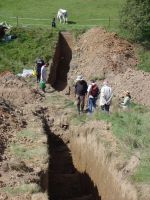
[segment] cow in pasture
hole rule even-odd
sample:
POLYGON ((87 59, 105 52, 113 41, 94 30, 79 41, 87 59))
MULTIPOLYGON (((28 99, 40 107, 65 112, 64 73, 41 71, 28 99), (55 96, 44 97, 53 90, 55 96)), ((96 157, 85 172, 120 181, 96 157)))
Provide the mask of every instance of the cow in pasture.
POLYGON ((67 10, 63 9, 59 9, 57 14, 57 18, 60 22, 61 23, 68 23, 68 14, 67 10))

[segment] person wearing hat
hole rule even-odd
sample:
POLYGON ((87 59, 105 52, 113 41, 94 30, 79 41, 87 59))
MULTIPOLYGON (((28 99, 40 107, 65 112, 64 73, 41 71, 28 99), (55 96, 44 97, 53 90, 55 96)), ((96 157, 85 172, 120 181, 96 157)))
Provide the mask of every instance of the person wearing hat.
POLYGON ((113 95, 111 87, 108 85, 108 81, 106 80, 104 80, 103 85, 101 89, 100 98, 100 104, 101 110, 109 113, 110 106, 113 95))
POLYGON ((79 114, 84 111, 85 101, 85 97, 87 93, 87 87, 88 89, 87 83, 83 78, 81 75, 79 76, 77 76, 75 87, 75 96, 77 100, 77 109, 79 114))
POLYGON ((129 91, 126 91, 125 94, 125 96, 122 103, 121 102, 121 107, 125 110, 129 109, 130 108, 131 100, 131 96, 129 91))

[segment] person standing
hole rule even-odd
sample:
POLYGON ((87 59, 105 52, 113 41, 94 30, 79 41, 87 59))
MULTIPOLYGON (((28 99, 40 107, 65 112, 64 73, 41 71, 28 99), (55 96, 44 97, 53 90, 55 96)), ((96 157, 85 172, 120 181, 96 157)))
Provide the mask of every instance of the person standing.
POLYGON ((129 91, 126 91, 125 94, 125 96, 122 103, 121 104, 122 109, 123 107, 123 110, 129 110, 131 102, 131 96, 129 91))
POLYGON ((83 114, 85 103, 85 97, 87 93, 87 87, 88 89, 87 83, 83 78, 81 75, 79 76, 77 76, 75 87, 75 96, 77 99, 77 108, 79 115, 82 111, 83 114))
POLYGON ((51 24, 52 28, 56 28, 56 21, 54 17, 51 24))
POLYGON ((100 96, 100 104, 101 110, 106 112, 109 113, 110 106, 113 95, 112 90, 112 88, 108 85, 108 81, 106 79, 103 83, 103 85, 101 89, 100 96))
POLYGON ((36 69, 37 83, 41 82, 40 81, 41 75, 41 68, 44 64, 44 60, 40 59, 37 59, 36 64, 36 69))
POLYGON ((41 88, 43 91, 44 92, 45 92, 46 84, 47 77, 46 68, 47 68, 49 64, 47 63, 45 64, 41 67, 41 73, 40 84, 41 88))
POLYGON ((87 90, 88 94, 88 112, 91 113, 92 113, 95 108, 96 110, 96 102, 98 98, 98 96, 100 93, 99 87, 97 85, 95 81, 96 80, 91 80, 91 84, 89 85, 87 90))

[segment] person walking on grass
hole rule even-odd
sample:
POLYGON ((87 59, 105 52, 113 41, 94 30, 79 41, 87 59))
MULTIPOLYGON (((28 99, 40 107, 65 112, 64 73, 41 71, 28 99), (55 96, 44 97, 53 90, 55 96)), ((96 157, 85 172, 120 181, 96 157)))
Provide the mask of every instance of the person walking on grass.
POLYGON ((99 101, 101 109, 101 110, 105 112, 109 113, 111 102, 113 96, 112 89, 109 85, 108 81, 106 79, 103 83, 103 85, 101 89, 100 96, 100 103, 99 101))
POLYGON ((85 81, 81 75, 79 76, 77 76, 75 87, 75 96, 77 100, 77 106, 78 114, 79 114, 83 113, 85 104, 85 97, 87 93, 87 89, 88 85, 87 87, 87 82, 85 81))
POLYGON ((98 96, 100 93, 99 87, 97 85, 95 81, 96 80, 91 80, 91 84, 89 85, 87 90, 88 94, 88 113, 92 113, 94 110, 95 108, 96 110, 96 102, 98 98, 98 96))
POLYGON ((44 64, 41 68, 41 73, 40 82, 40 86, 43 92, 45 92, 46 84, 47 77, 46 68, 48 67, 49 63, 44 64))

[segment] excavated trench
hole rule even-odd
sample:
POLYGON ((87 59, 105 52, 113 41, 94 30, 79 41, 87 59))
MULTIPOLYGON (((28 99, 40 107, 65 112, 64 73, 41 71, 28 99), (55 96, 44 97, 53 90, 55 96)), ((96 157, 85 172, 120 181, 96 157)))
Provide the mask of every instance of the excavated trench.
MULTIPOLYGON (((45 129, 48 136, 49 153, 50 157, 48 175, 48 195, 50 200, 101 200, 101 198, 96 187, 90 178, 87 173, 80 173, 74 166, 71 155, 71 151, 62 139, 56 134, 51 132, 45 120, 45 129)), ((59 33, 59 39, 51 66, 49 78, 49 82, 55 90, 62 91, 67 85, 67 74, 70 68, 70 63, 72 56, 72 52, 71 48, 72 44, 72 38, 71 34, 67 32, 59 33)))
POLYGON ((71 48, 72 44, 72 37, 70 33, 66 32, 61 32, 63 33, 59 33, 59 37, 52 63, 51 65, 49 77, 48 81, 55 90, 60 91, 64 90, 67 85, 67 73, 69 72, 70 66, 70 62, 72 58, 72 52, 71 48))
POLYGON ((46 120, 45 119, 43 120, 44 124, 45 133, 47 134, 48 138, 48 152, 50 156, 48 171, 48 181, 47 188, 49 200, 101 200, 101 198, 96 187, 88 175, 88 174, 84 173, 80 173, 74 166, 72 159, 71 152, 67 145, 61 138, 51 131, 46 120))
MULTIPOLYGON (((70 149, 61 137, 51 131, 45 119, 44 128, 46 133, 48 137, 48 146, 50 158, 49 162, 48 177, 47 175, 48 181, 47 188, 48 192, 49 200, 137 200, 136 192, 132 186, 132 185, 125 182, 119 182, 123 180, 121 180, 120 176, 113 167, 113 162, 109 162, 108 159, 109 155, 103 146, 103 145, 98 142, 95 135, 90 132, 87 136, 89 129, 88 127, 87 132, 83 126, 83 130, 75 130, 75 132, 70 134, 70 149), (87 134, 84 137, 84 132, 87 134)), ((67 74, 70 68, 70 63, 72 56, 72 38, 71 33, 65 32, 59 34, 59 38, 52 64, 50 69, 49 82, 55 90, 60 91, 64 90, 67 85, 67 74)))

